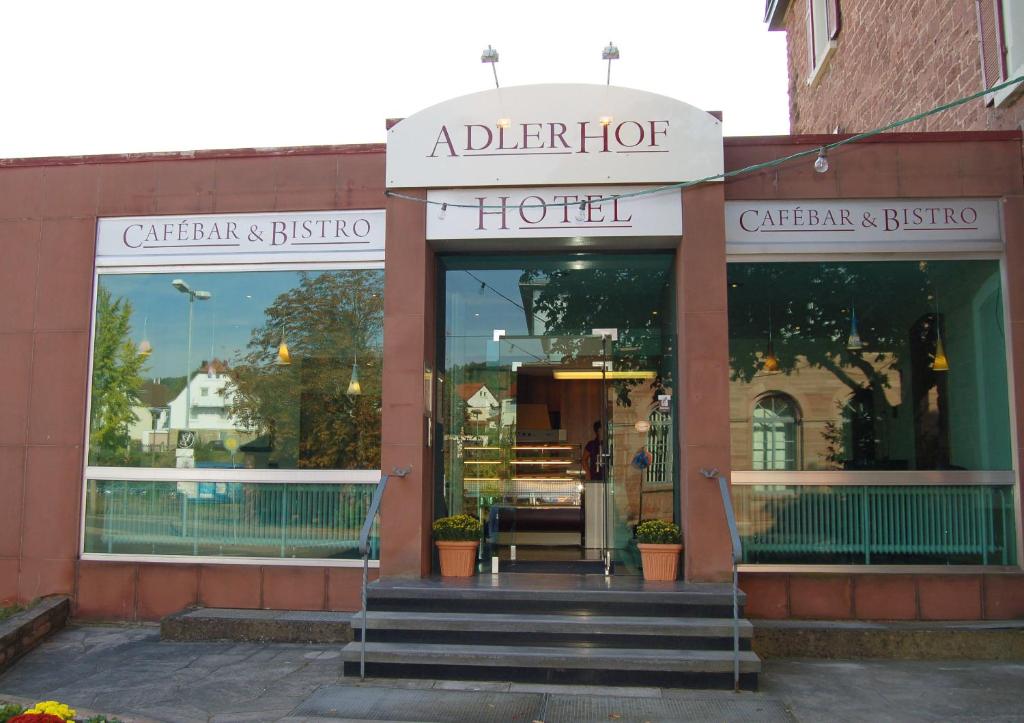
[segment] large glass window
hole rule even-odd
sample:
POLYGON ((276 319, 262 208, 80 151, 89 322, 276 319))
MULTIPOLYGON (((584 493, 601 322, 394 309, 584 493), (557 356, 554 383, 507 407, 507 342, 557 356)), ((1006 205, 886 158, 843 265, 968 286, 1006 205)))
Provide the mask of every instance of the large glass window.
POLYGON ((999 262, 992 260, 902 260, 751 263, 729 265, 730 400, 735 504, 747 562, 839 564, 1015 564, 1016 554, 1012 466, 1003 306, 999 262))
POLYGON ((764 446, 746 436, 764 429, 756 400, 769 392, 793 398, 801 411, 802 445, 800 463, 783 469, 836 470, 1009 470, 1011 463, 1006 354, 999 268, 997 261, 894 261, 890 262, 738 263, 729 265, 729 332, 734 470, 773 469, 755 457, 764 446))
POLYGON ((89 427, 84 554, 228 557, 355 558, 357 540, 380 464, 381 374, 383 338, 383 270, 377 267, 334 270, 100 273, 97 280, 89 427))
POLYGON ((90 420, 89 465, 106 467, 372 470, 380 467, 380 380, 383 318, 382 269, 269 272, 100 274, 97 293, 90 420))

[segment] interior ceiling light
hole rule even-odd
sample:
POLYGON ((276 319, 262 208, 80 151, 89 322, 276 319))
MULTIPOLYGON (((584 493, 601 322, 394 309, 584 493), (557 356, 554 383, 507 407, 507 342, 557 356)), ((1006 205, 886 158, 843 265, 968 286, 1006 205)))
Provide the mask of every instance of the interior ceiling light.
POLYGON ((552 372, 555 380, 598 380, 602 379, 623 380, 631 379, 636 380, 653 379, 657 376, 657 372, 650 370, 627 370, 605 371, 597 369, 594 370, 559 370, 552 372))

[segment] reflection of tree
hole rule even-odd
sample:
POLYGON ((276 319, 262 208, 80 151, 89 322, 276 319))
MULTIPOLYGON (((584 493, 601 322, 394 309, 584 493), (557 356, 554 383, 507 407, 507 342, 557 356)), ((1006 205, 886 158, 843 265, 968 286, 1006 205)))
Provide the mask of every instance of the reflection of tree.
POLYGON ((337 272, 301 273, 297 287, 279 295, 265 311, 265 325, 252 330, 247 352, 231 371, 235 392, 231 413, 245 428, 267 437, 272 450, 268 463, 283 468, 348 469, 373 469, 380 465, 380 379, 383 321, 382 272, 375 270, 349 270, 337 272), (358 358, 362 395, 346 395, 354 358, 358 358), (278 366, 277 351, 283 334, 290 351, 291 365, 278 366))
MULTIPOLYGON (((912 327, 922 319, 921 312, 930 307, 932 282, 928 263, 806 263, 738 264, 730 265, 729 321, 731 374, 734 381, 751 382, 755 375, 763 372, 769 329, 769 310, 779 372, 788 375, 803 365, 825 369, 850 390, 849 400, 842 409, 849 437, 841 444, 841 432, 832 425, 823 432, 828 448, 827 461, 834 466, 844 445, 845 459, 860 464, 872 464, 878 456, 887 456, 881 442, 892 437, 887 428, 895 417, 893 404, 886 393, 900 369, 909 361, 912 327), (859 331, 866 347, 860 350, 846 349, 851 327, 851 305, 855 305, 859 331)), ((923 374, 931 359, 921 359, 914 372, 923 374)), ((924 315, 924 332, 934 326, 934 317, 924 315)))
POLYGON ((96 326, 93 355, 93 370, 90 415, 90 463, 100 465, 124 464, 129 456, 130 426, 138 421, 132 408, 141 404, 140 393, 143 381, 140 376, 145 359, 137 350, 131 340, 130 318, 132 311, 130 302, 121 298, 114 299, 108 289, 100 285, 97 292, 96 311, 96 326))
POLYGON ((539 321, 544 325, 543 333, 552 337, 550 352, 567 361, 584 361, 601 356, 600 350, 588 351, 579 336, 590 335, 595 328, 616 328, 620 337, 607 350, 617 370, 655 369, 661 376, 652 382, 623 380, 613 381, 618 405, 631 406, 630 391, 641 384, 650 386, 653 404, 658 394, 672 386, 673 371, 665 356, 666 348, 671 347, 671 303, 672 299, 671 268, 662 263, 600 265, 580 271, 525 269, 520 279, 520 288, 528 291, 523 294, 529 326, 539 321))

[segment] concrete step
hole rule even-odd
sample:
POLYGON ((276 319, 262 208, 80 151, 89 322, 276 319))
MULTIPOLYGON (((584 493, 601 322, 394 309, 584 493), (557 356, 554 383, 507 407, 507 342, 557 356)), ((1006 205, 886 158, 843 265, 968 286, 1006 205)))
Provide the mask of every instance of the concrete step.
MULTIPOLYGON (((489 645, 520 645, 541 636, 546 646, 592 646, 626 648, 697 649, 714 649, 731 650, 733 645, 733 623, 731 619, 612 616, 590 616, 547 614, 500 614, 369 611, 367 615, 368 640, 378 642, 438 643, 489 645)), ((753 628, 747 620, 741 620, 738 625, 741 649, 749 650, 753 628)), ((357 613, 352 620, 355 639, 361 640, 363 617, 357 613)))
MULTIPOLYGON (((646 686, 732 688, 733 655, 731 651, 553 647, 549 646, 504 646, 437 644, 387 643, 366 642, 366 675, 395 677, 488 680, 606 685, 642 685, 646 686)), ((751 651, 740 651, 741 687, 755 690, 762 663, 751 651)), ((346 676, 359 675, 360 643, 353 642, 344 647, 342 657, 346 676)))
POLYGON ((161 622, 161 640, 191 642, 196 641, 227 640, 247 642, 313 643, 345 643, 353 639, 350 612, 295 611, 213 608, 191 608, 165 617, 161 622))
MULTIPOLYGON (((368 606, 370 610, 411 612, 542 613, 660 617, 702 617, 723 618, 732 616, 732 588, 725 584, 652 583, 599 576, 556 576, 540 574, 503 573, 498 575, 482 575, 465 579, 381 580, 368 586, 368 606)), ((742 591, 739 596, 740 607, 746 602, 742 591)))

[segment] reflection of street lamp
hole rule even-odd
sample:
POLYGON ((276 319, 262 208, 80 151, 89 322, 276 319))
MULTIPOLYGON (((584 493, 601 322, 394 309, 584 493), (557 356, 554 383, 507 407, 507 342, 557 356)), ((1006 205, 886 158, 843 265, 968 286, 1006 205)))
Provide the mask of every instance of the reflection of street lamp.
POLYGON ((191 402, 190 398, 191 354, 193 310, 193 301, 197 299, 202 300, 209 300, 213 295, 207 291, 193 290, 183 279, 176 279, 171 282, 173 287, 189 296, 187 336, 187 342, 185 388, 186 392, 185 429, 190 429, 191 402))

